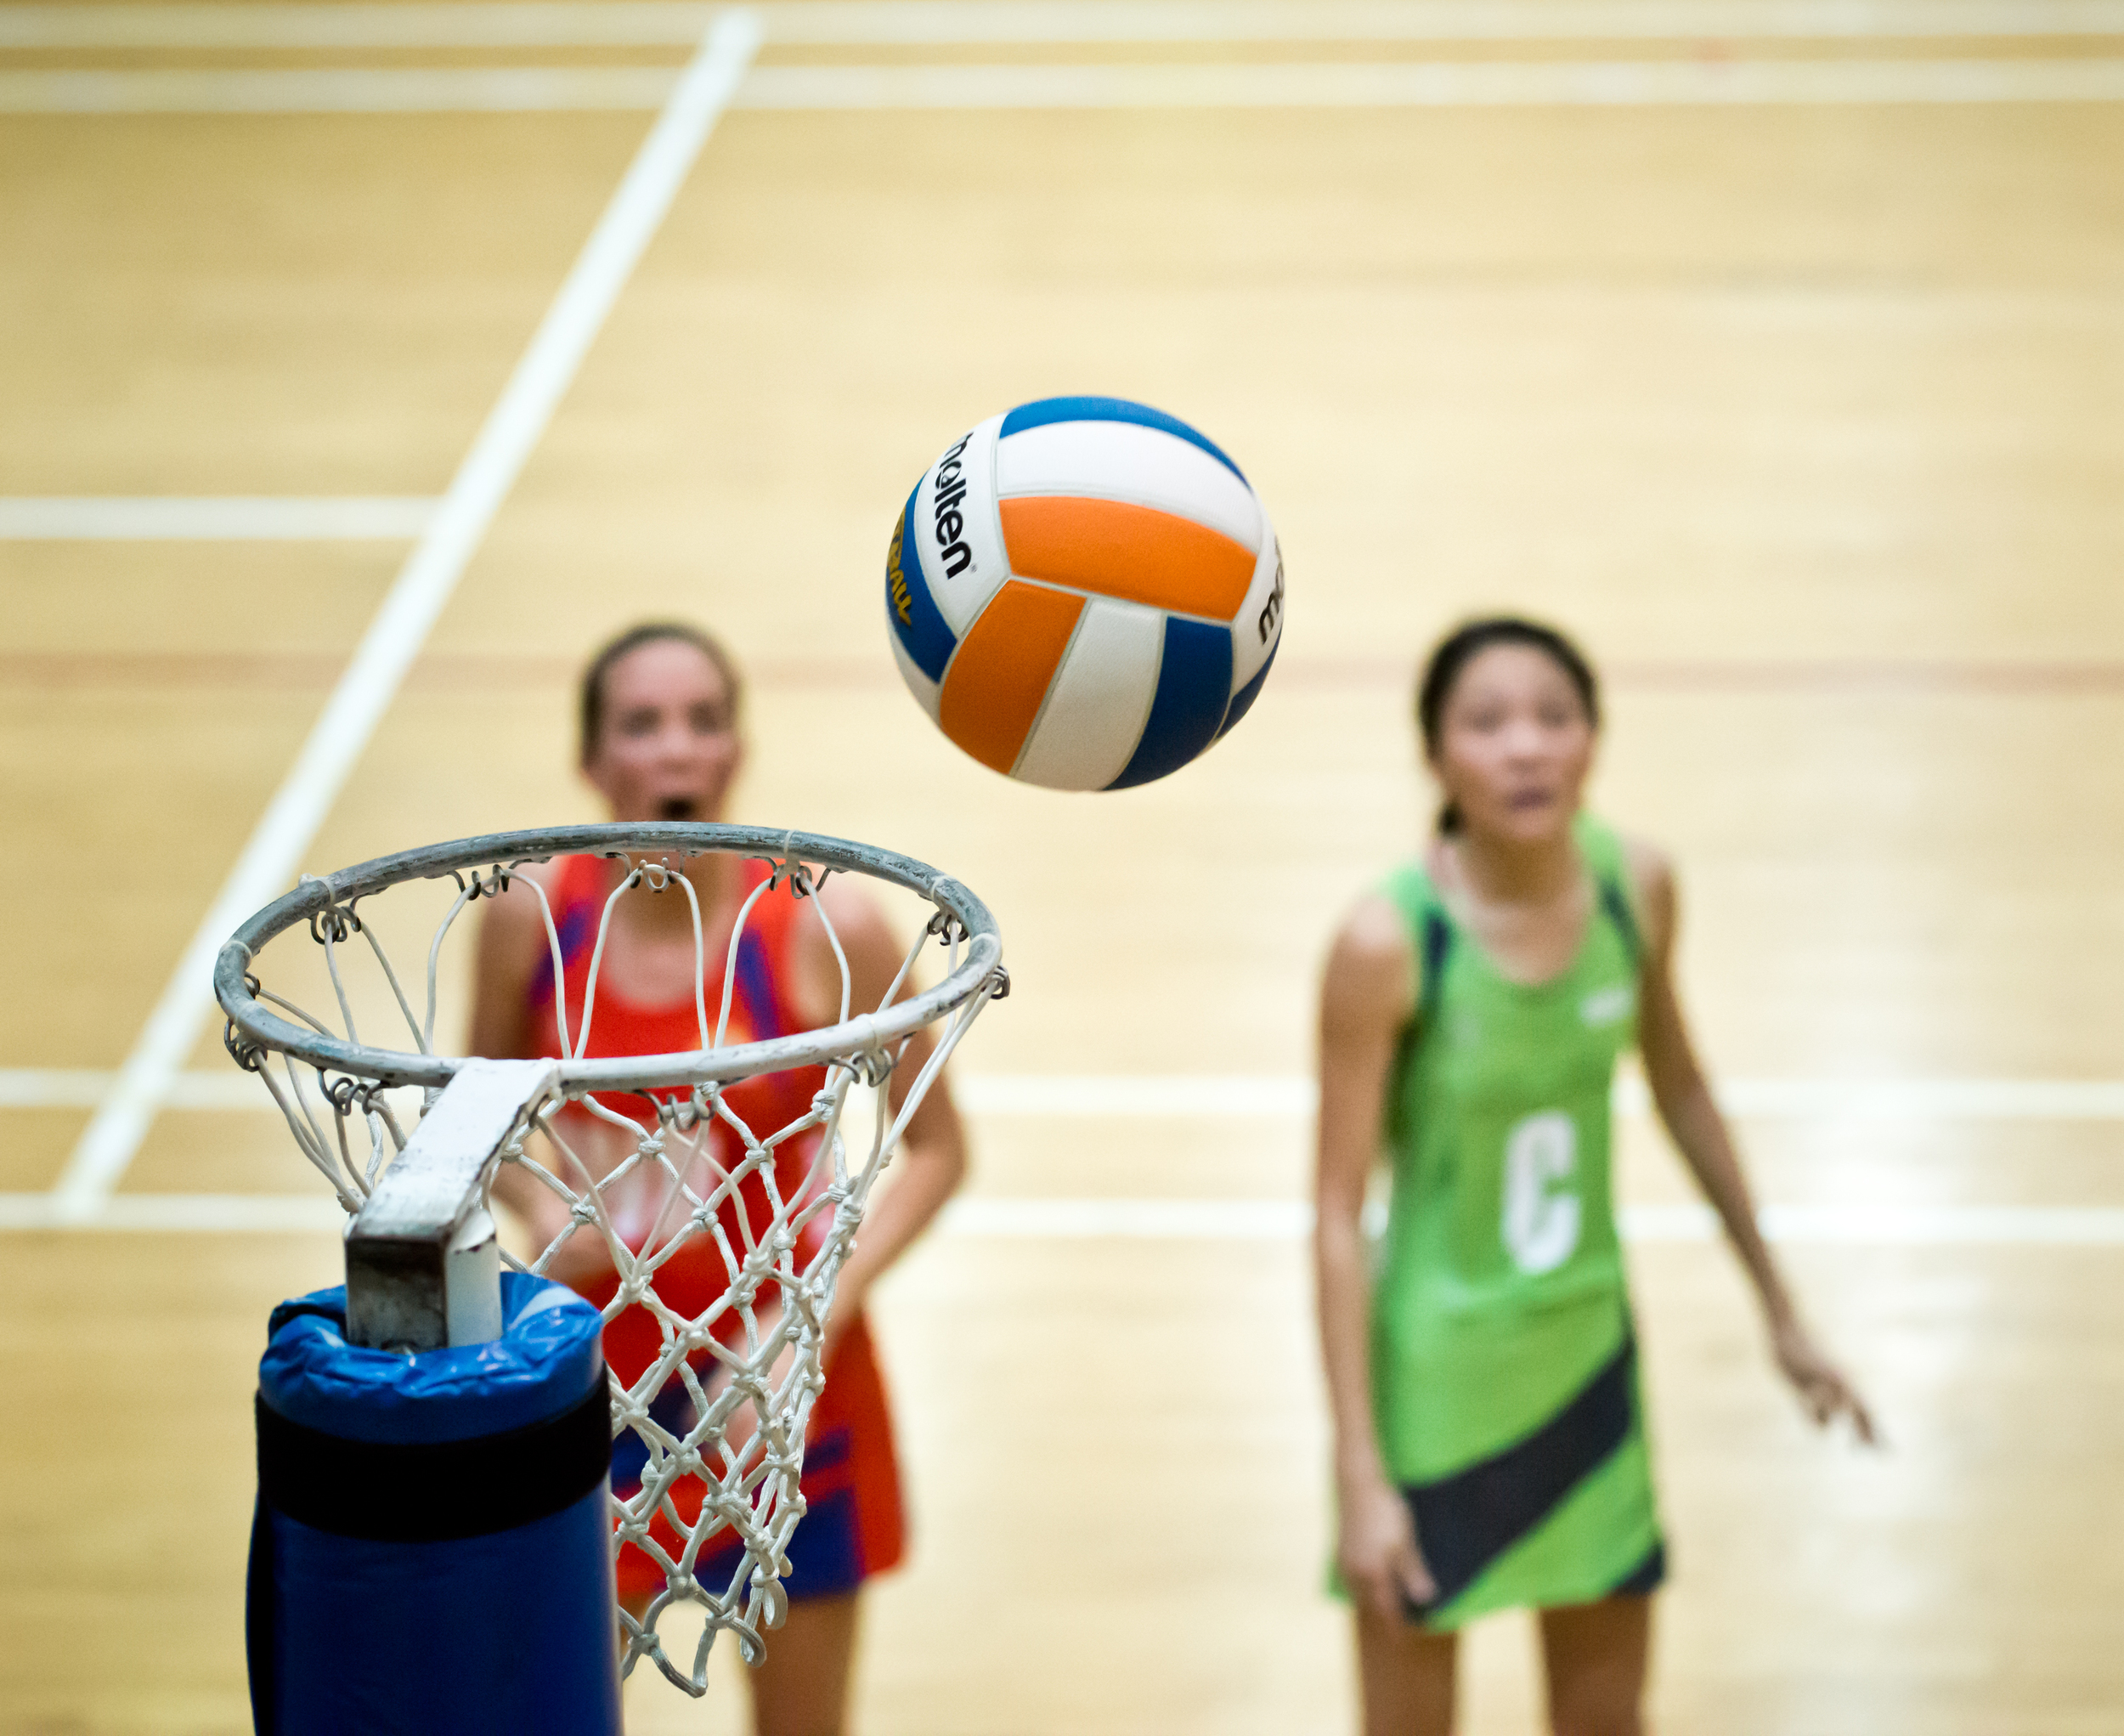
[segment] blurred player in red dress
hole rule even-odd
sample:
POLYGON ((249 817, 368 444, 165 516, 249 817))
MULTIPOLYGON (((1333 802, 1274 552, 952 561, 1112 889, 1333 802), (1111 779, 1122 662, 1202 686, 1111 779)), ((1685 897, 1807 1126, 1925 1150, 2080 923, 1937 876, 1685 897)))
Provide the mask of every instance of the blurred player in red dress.
MULTIPOLYGON (((963 1130, 942 1079, 929 1093, 867 1208, 861 1235, 841 1269, 824 1340, 825 1388, 811 1414, 802 1483, 807 1511, 789 1543, 788 1615, 750 1680, 760 1736, 828 1736, 845 1728, 860 1583, 900 1560, 904 1526, 890 1411, 862 1306, 869 1286, 935 1216, 965 1173, 963 1130)), ((618 821, 720 821, 743 760, 738 671, 720 644, 697 628, 660 623, 632 630, 602 649, 585 671, 581 697, 581 768, 618 821)), ((692 915, 682 890, 625 894, 610 915, 586 1052, 593 1055, 697 1049, 692 915)), ((841 972, 814 903, 777 887, 754 904, 740 944, 727 1037, 734 1043, 832 1024, 839 1015, 841 972)), ((515 886, 489 905, 480 936, 472 1053, 500 1058, 560 1054, 551 950, 537 895, 515 886)), ((596 857, 568 857, 534 868, 561 938, 566 1013, 579 1022, 598 925, 625 865, 596 857)), ((862 885, 839 874, 818 892, 848 958, 854 1012, 877 1006, 899 970, 904 950, 862 885)), ((685 864, 701 908, 711 1038, 730 934, 740 906, 766 874, 764 866, 717 854, 685 864)), ((805 1067, 732 1085, 724 1100, 761 1138, 804 1115, 825 1071, 805 1067)), ((724 1291, 728 1273, 711 1237, 699 1236, 657 1271, 658 1296, 681 1315, 696 1315, 724 1291)), ((585 1228, 565 1242, 548 1269, 602 1307, 615 1294, 618 1280, 601 1233, 585 1228)), ((616 1316, 605 1332, 607 1362, 630 1385, 662 1349, 657 1321, 639 1306, 616 1316)), ((566 1228, 566 1210, 551 1191, 511 1168, 495 1189, 541 1247, 566 1228)), ((641 1187, 607 1190, 615 1227, 630 1247, 656 1234, 669 1179, 645 1168, 641 1187)), ((562 1137, 600 1174, 633 1151, 629 1133, 576 1109, 567 1113, 562 1137)), ((663 1586, 661 1569, 631 1546, 617 1564, 622 1600, 638 1611, 663 1586)), ((614 1484, 623 1495, 638 1480, 646 1450, 630 1431, 615 1442, 614 1484)), ((681 1381, 671 1379, 658 1399, 658 1420, 681 1434, 692 1415, 681 1381)), ((816 1136, 782 1147, 776 1174, 786 1189, 807 1173, 816 1136)), ((918 1032, 888 1088, 896 1108, 931 1045, 918 1032)), ((641 1099, 602 1093, 602 1104, 641 1122, 650 1112, 641 1099)), ((737 1563, 704 1552, 697 1576, 715 1586, 737 1563)), ((734 1134, 718 1128, 716 1160, 728 1164, 740 1152, 734 1134)), ((682 1513, 698 1513, 702 1485, 688 1481, 682 1513)))

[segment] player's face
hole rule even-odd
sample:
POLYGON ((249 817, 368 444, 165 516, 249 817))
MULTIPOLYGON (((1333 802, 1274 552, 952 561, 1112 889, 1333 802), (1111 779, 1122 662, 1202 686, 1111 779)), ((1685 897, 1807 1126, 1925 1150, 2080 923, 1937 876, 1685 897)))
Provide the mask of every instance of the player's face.
POLYGON ((1457 805, 1469 834, 1516 843, 1549 842, 1566 831, 1577 811, 1596 740, 1593 726, 1570 676, 1546 653, 1528 645, 1490 646, 1472 657, 1455 681, 1441 713, 1439 743, 1431 764, 1449 799, 1457 805))
POLYGON ((619 821, 711 821, 720 818, 743 755, 729 688, 715 662, 696 647, 681 640, 653 641, 629 653, 605 673, 602 732, 584 771, 619 821))

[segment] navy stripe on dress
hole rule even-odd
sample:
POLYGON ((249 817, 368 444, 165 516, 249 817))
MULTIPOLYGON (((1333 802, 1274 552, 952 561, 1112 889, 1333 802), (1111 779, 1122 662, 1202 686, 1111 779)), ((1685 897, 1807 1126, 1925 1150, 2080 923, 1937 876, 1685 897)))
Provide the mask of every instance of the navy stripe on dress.
POLYGON ((757 930, 748 927, 740 941, 737 955, 736 992, 750 1025, 753 1041, 782 1036, 773 981, 764 940, 757 930))
MULTIPOLYGON (((555 929, 558 937, 563 972, 571 968, 594 935, 597 910, 591 903, 579 900, 565 906, 556 918, 555 929)), ((553 952, 551 943, 539 947, 538 962, 528 990, 528 1003, 534 1006, 545 1003, 554 993, 553 952)))
POLYGON ((1638 928, 1626 897, 1618 884, 1613 879, 1602 875, 1599 881, 1600 902, 1602 908, 1617 928, 1633 968, 1641 963, 1641 943, 1638 928))
POLYGON ((1491 1456, 1442 1479, 1404 1487, 1422 1557, 1438 1587, 1437 1597, 1416 1612, 1427 1614, 1453 1600, 1510 1548, 1535 1530, 1568 1496, 1627 1441, 1634 1426, 1634 1340, 1627 1338, 1613 1357, 1566 1405, 1529 1435, 1491 1456))
POLYGON ((1609 1589, 1608 1597, 1650 1596, 1665 1580, 1667 1562, 1664 1541, 1656 1541, 1642 1562, 1609 1589))

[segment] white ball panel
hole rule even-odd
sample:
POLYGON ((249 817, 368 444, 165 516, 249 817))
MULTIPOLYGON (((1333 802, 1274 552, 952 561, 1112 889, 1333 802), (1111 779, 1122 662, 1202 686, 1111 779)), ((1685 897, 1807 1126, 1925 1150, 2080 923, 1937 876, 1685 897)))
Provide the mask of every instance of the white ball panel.
POLYGON ((1165 619, 1163 612, 1111 598, 1089 600, 1012 774, 1016 778, 1045 787, 1076 790, 1103 789, 1127 766, 1140 738, 1155 693, 1164 641, 1165 619))
POLYGON ((1025 495, 1081 495, 1132 503, 1173 513, 1220 532, 1251 552, 1260 549, 1264 517, 1252 491, 1235 472, 1195 444, 1160 429, 1116 421, 1086 421, 1049 423, 1023 430, 999 441, 995 461, 997 492, 1001 498, 1025 495))
POLYGON ((914 532, 922 568, 939 610, 954 635, 963 636, 1009 574, 996 503, 995 455, 1002 416, 983 421, 931 467, 918 489, 914 512, 914 532))
POLYGON ((941 683, 932 681, 909 656, 898 632, 894 631, 889 619, 887 636, 903 679, 910 690, 934 723, 941 724, 941 683))
POLYGON ((1280 636, 1283 622, 1283 568, 1278 540, 1264 514, 1263 522, 1263 540, 1252 581, 1233 623, 1234 659, 1232 692, 1235 696, 1267 662, 1280 636))

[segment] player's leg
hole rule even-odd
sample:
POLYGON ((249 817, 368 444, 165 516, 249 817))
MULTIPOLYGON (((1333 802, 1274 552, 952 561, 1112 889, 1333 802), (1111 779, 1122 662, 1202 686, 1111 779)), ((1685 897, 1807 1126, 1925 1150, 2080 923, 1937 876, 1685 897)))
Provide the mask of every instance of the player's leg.
POLYGON ((1640 1736, 1643 1728, 1641 1710, 1649 1654, 1652 1599, 1647 1596, 1618 1596, 1586 1604, 1548 1609, 1539 1612, 1551 1722, 1555 1736, 1640 1736))
POLYGON ((847 1705, 857 1625, 859 1592, 792 1601, 784 1624, 770 1636, 764 1661, 748 1671, 757 1736, 841 1736, 846 1726, 847 1705))
POLYGON ((1364 1736, 1449 1736, 1455 1727, 1457 1645, 1455 1635, 1433 1632, 1406 1622, 1362 1610, 1355 1616, 1364 1736))

